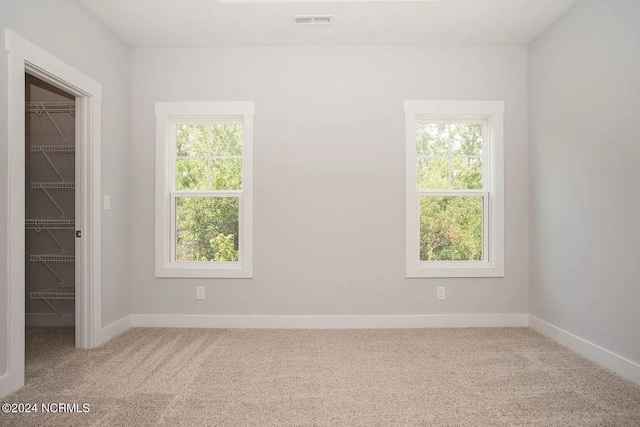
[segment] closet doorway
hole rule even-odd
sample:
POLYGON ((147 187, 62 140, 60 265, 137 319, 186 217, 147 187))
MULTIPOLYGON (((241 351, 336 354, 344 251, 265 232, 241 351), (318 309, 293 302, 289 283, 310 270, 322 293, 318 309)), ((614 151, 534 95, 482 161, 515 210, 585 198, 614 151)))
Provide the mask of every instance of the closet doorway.
POLYGON ((75 135, 75 100, 74 96, 33 76, 25 74, 25 301, 25 327, 66 327, 57 331, 33 329, 27 333, 42 335, 50 338, 58 336, 69 344, 74 345, 76 278, 76 184, 75 161, 76 146, 75 135))
MULTIPOLYGON (((64 316, 60 303, 71 304, 75 310, 75 348, 93 348, 104 342, 105 333, 101 324, 101 162, 100 158, 102 85, 90 77, 12 31, 5 28, 5 47, 7 54, 8 86, 8 140, 6 156, 8 160, 8 189, 5 201, 8 215, 7 234, 8 261, 5 282, 8 288, 7 299, 1 302, 7 316, 6 373, 0 385, 0 394, 11 393, 24 385, 25 327, 27 304, 35 303, 49 307, 40 294, 31 299, 31 283, 27 284, 25 279, 27 262, 43 265, 41 260, 31 261, 31 253, 27 253, 26 232, 37 234, 37 230, 25 230, 31 219, 51 219, 50 217, 34 218, 26 213, 28 193, 43 188, 31 188, 34 177, 27 183, 26 136, 26 115, 37 113, 26 112, 26 79, 31 76, 75 97, 74 162, 75 184, 73 190, 47 188, 53 199, 58 203, 54 193, 60 196, 60 192, 73 191, 75 217, 69 218, 75 221, 73 252, 61 242, 67 253, 73 255, 75 267, 74 299, 47 300, 64 316)), ((70 262, 59 259, 48 263, 64 281, 60 287, 55 275, 46 267, 37 273, 44 277, 48 273, 52 281, 43 288, 56 290, 56 297, 64 296, 68 283, 59 272, 60 264, 70 262)), ((63 255, 55 241, 50 249, 57 256, 63 255)), ((34 181, 64 186, 70 184, 53 184, 58 181, 34 181)), ((29 151, 32 160, 36 154, 43 158, 42 153, 29 151)), ((57 168, 52 152, 49 157, 57 168)), ((44 166, 52 168, 46 158, 44 166)), ((59 221, 55 226, 67 225, 59 221)), ((59 217, 52 217, 57 221, 63 220, 59 217)), ((54 170, 52 179, 58 176, 54 170)))

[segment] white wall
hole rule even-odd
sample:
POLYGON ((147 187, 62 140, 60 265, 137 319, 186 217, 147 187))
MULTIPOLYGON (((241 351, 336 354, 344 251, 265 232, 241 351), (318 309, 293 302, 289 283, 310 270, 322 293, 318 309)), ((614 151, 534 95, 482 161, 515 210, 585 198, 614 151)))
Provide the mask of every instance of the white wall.
MULTIPOLYGON (((104 193, 112 195, 114 210, 102 213, 102 324, 106 325, 130 313, 129 295, 130 263, 130 232, 131 226, 129 206, 130 196, 130 129, 131 63, 130 48, 77 0, 3 0, 0 4, 0 45, 2 49, 0 56, 0 140, 0 209, 0 224, 7 224, 7 87, 7 56, 4 50, 4 28, 9 28, 99 82, 103 85, 102 122, 102 185, 104 193)), ((5 308, 7 299, 6 262, 1 262, 0 267, 0 324, 0 377, 6 366, 7 321, 5 308)), ((0 227, 0 259, 7 260, 6 227, 0 227)))
POLYGON ((225 48, 157 49, 135 48, 133 53, 132 256, 133 314, 325 315, 526 313, 528 309, 528 221, 526 47, 239 47, 225 48), (457 99, 506 100, 506 278, 491 279, 406 279, 404 268, 405 193, 404 126, 403 101, 410 99, 457 99), (255 100, 254 279, 155 279, 154 274, 154 101, 232 101, 255 100), (447 302, 435 301, 435 286, 447 286, 447 302), (195 300, 195 285, 205 285, 207 300, 195 300))
POLYGON ((529 127, 531 188, 531 273, 530 314, 640 364, 640 342, 638 330, 640 323, 640 285, 638 263, 640 259, 640 166, 640 127, 640 3, 636 0, 582 0, 531 44, 529 51, 529 127))

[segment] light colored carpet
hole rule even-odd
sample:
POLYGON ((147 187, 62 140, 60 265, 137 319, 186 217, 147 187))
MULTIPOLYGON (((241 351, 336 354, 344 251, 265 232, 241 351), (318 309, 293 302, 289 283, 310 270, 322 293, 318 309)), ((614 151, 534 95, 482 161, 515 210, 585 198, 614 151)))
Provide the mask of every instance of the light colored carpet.
POLYGON ((89 414, 0 414, 0 425, 157 426, 271 426, 284 425, 357 426, 415 425, 430 426, 640 426, 640 387, 580 357, 527 328, 386 330, 282 330, 132 329, 96 350, 74 350, 72 329, 29 328, 27 332, 27 360, 26 387, 1 401, 34 403, 51 402, 90 404, 89 414))

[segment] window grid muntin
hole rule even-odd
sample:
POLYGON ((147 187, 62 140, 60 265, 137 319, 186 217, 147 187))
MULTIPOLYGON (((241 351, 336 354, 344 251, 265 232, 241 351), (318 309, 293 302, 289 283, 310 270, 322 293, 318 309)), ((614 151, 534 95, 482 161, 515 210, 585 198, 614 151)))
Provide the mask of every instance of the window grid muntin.
POLYGON ((176 156, 176 159, 242 159, 242 156, 176 156))
POLYGON ((210 160, 211 154, 211 137, 212 139, 211 130, 211 126, 207 126, 207 155, 208 153, 207 160, 207 189, 211 189, 211 158, 210 160))

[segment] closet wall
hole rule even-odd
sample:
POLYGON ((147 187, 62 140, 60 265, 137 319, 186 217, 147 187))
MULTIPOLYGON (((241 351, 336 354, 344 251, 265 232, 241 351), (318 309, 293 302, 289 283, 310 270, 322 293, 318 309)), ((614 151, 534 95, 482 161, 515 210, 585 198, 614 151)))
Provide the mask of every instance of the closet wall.
POLYGON ((34 77, 26 75, 25 132, 26 188, 25 231, 26 235, 25 278, 26 326, 74 326, 75 268, 75 103, 74 97, 34 77))

